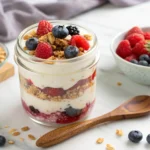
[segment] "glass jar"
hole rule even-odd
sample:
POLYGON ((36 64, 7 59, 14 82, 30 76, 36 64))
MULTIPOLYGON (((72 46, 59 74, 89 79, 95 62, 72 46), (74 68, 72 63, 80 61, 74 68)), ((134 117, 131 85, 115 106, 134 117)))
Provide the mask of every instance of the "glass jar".
POLYGON ((97 47, 97 39, 94 33, 89 30, 82 27, 78 25, 71 23, 67 21, 60 21, 56 20, 50 22, 54 25, 73 25, 77 26, 80 30, 84 31, 93 36, 92 45, 89 51, 85 54, 71 59, 59 60, 46 60, 47 61, 45 64, 45 59, 34 57, 28 54, 23 50, 23 46, 25 42, 23 38, 26 34, 32 30, 37 28, 37 23, 23 30, 18 37, 17 42, 15 48, 15 60, 18 65, 19 76, 20 80, 21 98, 22 103, 23 107, 31 119, 36 122, 44 125, 48 125, 52 126, 68 124, 85 119, 90 113, 95 101, 96 81, 96 65, 99 59, 99 53, 97 47))

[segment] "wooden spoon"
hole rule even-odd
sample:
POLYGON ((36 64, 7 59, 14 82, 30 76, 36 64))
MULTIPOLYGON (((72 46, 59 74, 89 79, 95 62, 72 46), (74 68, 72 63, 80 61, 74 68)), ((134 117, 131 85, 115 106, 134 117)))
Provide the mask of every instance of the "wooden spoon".
POLYGON ((93 119, 80 122, 76 123, 61 127, 49 132, 41 137, 37 140, 36 145, 39 147, 49 147, 53 145, 57 144, 66 140, 86 130, 99 124, 111 121, 120 120, 124 119, 140 117, 144 115, 147 115, 150 111, 150 96, 142 95, 143 96, 138 96, 134 97, 121 105, 119 107, 112 111, 99 117, 93 119))

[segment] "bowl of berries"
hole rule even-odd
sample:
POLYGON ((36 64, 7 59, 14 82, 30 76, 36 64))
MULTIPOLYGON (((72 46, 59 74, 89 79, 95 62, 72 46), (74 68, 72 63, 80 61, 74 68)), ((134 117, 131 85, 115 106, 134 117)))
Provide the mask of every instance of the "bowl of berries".
POLYGON ((150 71, 150 27, 142 27, 142 28, 135 26, 127 31, 120 33, 116 36, 114 38, 111 44, 111 50, 114 57, 118 66, 122 72, 135 82, 146 85, 150 85, 150 77, 149 79, 150 71))

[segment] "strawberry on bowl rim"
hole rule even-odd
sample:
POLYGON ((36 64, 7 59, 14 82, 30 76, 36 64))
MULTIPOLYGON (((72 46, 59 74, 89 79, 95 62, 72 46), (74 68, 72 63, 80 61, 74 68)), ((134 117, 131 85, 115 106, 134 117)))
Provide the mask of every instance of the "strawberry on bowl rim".
MULTIPOLYGON (((140 65, 134 64, 120 57, 116 52, 116 50, 119 44, 122 40, 124 40, 125 37, 129 30, 126 30, 126 31, 118 33, 113 39, 110 45, 110 49, 113 55, 113 56, 115 59, 117 65, 124 74, 132 80, 140 84, 146 85, 150 85, 150 80, 149 76, 150 72, 150 67, 146 66, 142 66, 140 65)), ((146 26, 147 27, 141 27, 141 29, 145 32, 150 32, 150 27, 146 26)))

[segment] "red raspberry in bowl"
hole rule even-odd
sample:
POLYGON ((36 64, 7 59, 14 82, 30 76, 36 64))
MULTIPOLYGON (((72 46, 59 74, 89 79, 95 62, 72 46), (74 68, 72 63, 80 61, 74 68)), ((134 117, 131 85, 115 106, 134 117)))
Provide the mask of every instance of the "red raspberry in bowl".
POLYGON ((137 60, 138 58, 135 54, 131 54, 131 55, 125 58, 125 60, 129 61, 130 62, 132 60, 137 60))
POLYGON ((142 34, 134 33, 130 35, 126 38, 130 43, 132 48, 133 47, 137 44, 135 43, 137 43, 141 41, 144 41, 145 40, 143 35, 142 34))
POLYGON ((52 31, 53 25, 49 22, 45 20, 41 20, 38 25, 37 34, 37 35, 41 36, 47 34, 47 33, 52 31))
POLYGON ((142 34, 143 36, 143 32, 139 27, 135 26, 136 27, 131 28, 127 33, 125 37, 126 38, 130 35, 134 33, 142 34))
POLYGON ((90 46, 88 42, 83 36, 79 35, 76 35, 72 36, 72 37, 70 41, 70 45, 77 46, 79 49, 80 47, 83 48, 84 50, 88 50, 90 46))
POLYGON ((46 59, 50 57, 51 55, 52 57, 53 50, 52 52, 52 48, 48 43, 44 42, 40 42, 40 44, 39 42, 35 52, 35 56, 41 58, 46 59))
POLYGON ((145 41, 146 40, 150 40, 150 32, 144 32, 145 41))
POLYGON ((140 41, 140 42, 136 44, 132 51, 133 51, 133 53, 139 57, 140 55, 145 54, 150 54, 150 41, 140 41))
POLYGON ((121 58, 125 58, 124 59, 132 54, 132 49, 130 44, 128 40, 124 40, 122 41, 121 41, 117 48, 116 52, 121 58))

